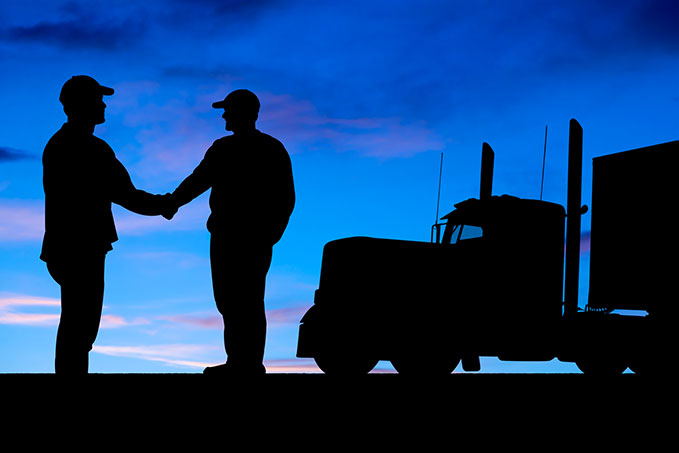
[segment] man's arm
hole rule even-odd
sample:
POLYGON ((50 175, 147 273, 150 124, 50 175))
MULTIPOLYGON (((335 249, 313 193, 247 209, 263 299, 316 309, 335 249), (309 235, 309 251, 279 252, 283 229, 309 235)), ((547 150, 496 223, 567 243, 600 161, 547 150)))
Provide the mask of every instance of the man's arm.
POLYGON ((203 159, 190 175, 183 180, 171 195, 173 202, 178 208, 188 203, 205 192, 212 186, 211 166, 211 154, 209 148, 203 159))
POLYGON ((111 201, 129 210, 138 214, 151 216, 158 215, 174 215, 177 209, 170 194, 160 195, 155 195, 136 188, 132 182, 128 172, 122 164, 114 156, 113 161, 113 175, 111 201))
POLYGON ((280 240, 287 226, 295 205, 296 197, 291 162, 289 155, 281 143, 281 149, 278 155, 278 160, 274 168, 275 172, 274 182, 273 186, 274 190, 271 194, 269 210, 270 218, 272 222, 272 243, 275 244, 280 240))

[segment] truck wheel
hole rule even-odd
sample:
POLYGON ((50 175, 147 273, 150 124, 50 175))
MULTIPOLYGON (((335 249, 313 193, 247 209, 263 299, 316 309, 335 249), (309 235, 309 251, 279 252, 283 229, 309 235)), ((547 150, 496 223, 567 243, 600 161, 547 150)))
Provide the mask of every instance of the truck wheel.
POLYGON ((377 364, 379 360, 358 356, 354 356, 339 354, 323 353, 317 355, 314 359, 317 365, 325 374, 334 375, 342 375, 347 376, 368 374, 377 364))
POLYGON ((620 375, 628 368, 623 358, 600 355, 591 355, 575 361, 578 368, 586 375, 601 376, 620 375))
POLYGON ((658 356, 651 351, 645 355, 639 354, 632 356, 629 367, 635 374, 646 375, 655 375, 660 373, 662 368, 660 365, 662 361, 659 356, 658 356))
POLYGON ((451 374, 460 362, 460 358, 443 356, 427 358, 421 355, 419 356, 402 356, 391 360, 391 363, 399 374, 410 375, 446 375, 451 374))

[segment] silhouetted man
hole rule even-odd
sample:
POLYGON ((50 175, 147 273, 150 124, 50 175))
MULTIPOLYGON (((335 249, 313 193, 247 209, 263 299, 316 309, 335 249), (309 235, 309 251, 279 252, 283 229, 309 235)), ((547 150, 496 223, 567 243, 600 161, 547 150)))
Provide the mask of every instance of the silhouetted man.
POLYGON ((113 95, 114 89, 102 86, 90 76, 74 76, 64 84, 59 99, 69 120, 49 140, 43 154, 43 182, 45 194, 45 232, 41 256, 51 275, 61 288, 61 313, 56 343, 55 372, 60 373, 88 373, 88 355, 98 333, 103 303, 105 257, 117 238, 111 207, 112 202, 120 205, 133 212, 146 215, 173 214, 169 195, 153 195, 135 188, 127 171, 107 143, 93 135, 95 125, 105 122, 103 95, 113 95))
POLYGON ((235 90, 222 101, 213 103, 213 108, 224 108, 225 129, 234 133, 216 140, 206 152, 202 161, 172 194, 178 206, 184 205, 211 188, 210 201, 211 214, 206 225, 211 234, 210 250, 213 291, 217 307, 224 320, 224 343, 227 356, 227 363, 203 370, 207 374, 216 373, 265 374, 263 362, 266 332, 266 322, 264 302, 265 282, 272 258, 272 248, 281 238, 286 228, 295 203, 295 195, 290 158, 284 146, 276 139, 257 130, 255 126, 260 106, 259 101, 255 94, 247 90, 235 90))

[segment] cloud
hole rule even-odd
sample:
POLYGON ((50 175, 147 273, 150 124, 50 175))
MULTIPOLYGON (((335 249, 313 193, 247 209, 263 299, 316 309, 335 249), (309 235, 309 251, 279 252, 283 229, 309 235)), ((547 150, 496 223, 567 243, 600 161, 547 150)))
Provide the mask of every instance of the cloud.
POLYGON ((191 203, 182 207, 174 217, 169 221, 160 216, 144 216, 136 214, 116 206, 114 213, 116 228, 120 236, 129 235, 138 236, 161 231, 178 231, 205 230, 207 219, 210 213, 207 199, 191 203))
POLYGON ((293 151, 327 149, 350 151, 379 158, 411 156, 419 152, 442 149, 446 142, 437 134, 438 128, 468 122, 488 121, 500 109, 505 111, 555 83, 573 83, 574 75, 591 72, 616 71, 631 61, 648 61, 658 49, 668 46, 675 26, 662 33, 665 40, 653 34, 654 24, 677 8, 668 2, 591 3, 582 1, 561 5, 532 1, 519 3, 487 2, 456 5, 429 1, 413 6, 374 2, 355 8, 314 3, 304 10, 296 3, 285 9, 285 24, 271 22, 268 39, 253 29, 251 37, 259 45, 255 56, 236 53, 226 64, 198 64, 188 61, 166 66, 166 73, 203 83, 223 77, 251 85, 262 93, 261 123, 293 151), (285 29, 288 39, 274 40, 285 29), (295 21, 304 22, 304 27, 294 27, 295 21), (298 45, 285 47, 290 40, 298 45), (269 96, 258 87, 265 87, 269 96))
MULTIPOLYGON (((58 325, 60 317, 60 299, 49 298, 26 295, 5 293, 0 293, 0 324, 12 325, 33 326, 49 327, 58 325)), ((137 325, 150 324, 148 320, 142 318, 138 318, 130 321, 118 315, 104 314, 101 319, 100 329, 111 329, 137 325)))
POLYGON ((410 157, 419 153, 434 150, 441 150, 444 146, 444 141, 422 120, 409 121, 398 117, 368 117, 342 118, 321 114, 309 100, 297 100, 291 95, 277 95, 265 92, 261 94, 262 101, 261 122, 267 125, 272 134, 286 138, 289 147, 294 150, 296 146, 308 150, 328 149, 338 152, 352 151, 364 156, 380 158, 410 157))
MULTIPOLYGON (((189 344, 170 344, 166 345, 132 346, 105 346, 93 345, 93 352, 101 354, 119 357, 126 357, 165 363, 165 364, 184 368, 192 368, 198 370, 221 363, 207 358, 211 355, 222 350, 222 346, 216 346, 189 344)), ((312 359, 296 359, 268 359, 263 362, 268 373, 323 373, 312 359)), ((372 373, 393 373, 393 370, 377 368, 372 373)))
POLYGON ((4 147, 0 146, 0 163, 5 162, 22 160, 33 159, 37 157, 25 151, 9 147, 4 147))
POLYGON ((126 327, 140 325, 149 325, 152 323, 147 319, 139 317, 131 320, 127 320, 121 316, 109 314, 104 314, 101 319, 100 328, 105 329, 110 329, 126 327))
POLYGON ((32 241, 42 240, 44 232, 44 202, 36 200, 0 199, 0 238, 0 242, 9 242, 32 241))
POLYGON ((275 299, 278 301, 286 300, 285 306, 290 306, 295 300, 303 300, 309 297, 313 298, 314 291, 317 289, 317 276, 308 277, 299 273, 282 270, 270 271, 267 278, 266 289, 266 295, 268 299, 275 299))
MULTIPOLYGON (((410 157, 419 153, 444 148, 445 142, 422 120, 410 121, 397 117, 338 117, 320 113, 311 101, 297 98, 290 94, 274 94, 265 90, 257 93, 262 105, 258 128, 281 140, 291 154, 302 152, 354 152, 363 156, 381 159, 410 157)), ((123 114, 125 125, 137 130, 136 137, 143 158, 135 166, 135 172, 143 178, 156 179, 186 177, 200 161, 214 140, 229 133, 224 131, 220 112, 212 110, 211 103, 224 97, 234 87, 224 86, 208 92, 165 100, 163 103, 151 102, 140 103, 139 107, 123 114)))
MULTIPOLYGON (((120 236, 130 235, 139 236, 162 231, 179 231, 202 230, 206 228, 206 223, 209 212, 206 199, 183 206, 171 221, 165 219, 159 216, 143 216, 135 214, 114 205, 114 213, 116 228, 120 236)), ((37 200, 0 199, 0 243, 7 242, 41 241, 44 234, 44 201, 37 200)))
POLYGON ((183 26, 194 30, 180 45, 198 42, 195 34, 218 24, 237 22, 239 15, 255 13, 264 21, 243 35, 224 25, 210 40, 217 43, 228 34, 232 44, 219 49, 207 46, 190 58, 166 59, 159 75, 161 80, 186 81, 187 90, 222 83, 204 103, 195 93, 187 97, 140 105, 138 111, 126 113, 127 125, 138 129, 137 139, 144 158, 141 168, 155 178, 165 170, 178 177, 194 167, 217 135, 223 132, 218 114, 208 119, 209 103, 224 96, 235 83, 247 84, 261 94, 263 108, 261 114, 262 129, 281 139, 291 152, 324 150, 347 151, 377 158, 409 157, 421 152, 443 149, 446 143, 437 129, 489 120, 495 109, 509 109, 529 98, 532 92, 543 93, 546 85, 573 82, 573 75, 584 72, 617 70, 621 64, 651 59, 655 50, 673 45, 677 27, 662 24, 676 9, 672 2, 630 2, 620 4, 577 1, 572 5, 545 4, 535 1, 518 3, 490 2, 451 5, 445 2, 425 2, 418 6, 373 2, 354 8, 329 4, 282 4, 276 8, 285 20, 273 18, 271 2, 219 2, 208 0, 196 2, 173 1, 172 8, 185 13, 186 8, 225 12, 197 28, 197 24, 183 26))
POLYGON ((93 352, 110 356, 134 358, 164 363, 170 365, 192 368, 203 368, 207 366, 215 365, 215 363, 206 359, 200 360, 201 357, 205 357, 216 351, 220 351, 222 347, 214 346, 187 344, 170 344, 166 345, 130 346, 93 345, 93 352))
MULTIPOLYGON (((308 359, 296 358, 294 359, 273 359, 265 360, 264 364, 268 373, 311 373, 315 374, 323 372, 318 367, 313 359, 308 359)), ((371 373, 388 374, 392 374, 396 372, 390 368, 381 368, 379 365, 371 371, 371 373)))
POLYGON ((309 304, 298 306, 267 310, 267 321, 269 325, 290 324, 297 325, 309 308, 309 304))
POLYGON ((141 17, 130 16, 122 17, 119 11, 117 15, 103 14, 91 7, 70 2, 61 10, 62 17, 42 21, 28 25, 17 25, 9 27, 1 36, 12 42, 37 43, 69 50, 74 48, 81 49, 111 50, 126 49, 137 44, 145 34, 145 29, 141 17))
POLYGON ((180 5, 184 5, 190 8, 194 9, 198 6, 203 8, 207 8, 216 13, 237 20, 243 16, 250 16, 268 10, 270 6, 282 2, 279 0, 171 0, 171 2, 180 5))
MULTIPOLYGON (((235 75, 244 70, 242 66, 234 67, 223 65, 203 67, 182 63, 178 63, 163 68, 161 72, 163 77, 173 78, 196 81, 201 80, 208 83, 217 80, 235 82, 242 80, 242 76, 235 75)), ((260 72, 259 68, 254 68, 254 70, 260 72)))
POLYGON ((156 263, 160 262, 165 263, 171 263, 181 269, 185 269, 194 268, 201 265, 209 265, 209 258, 203 255, 197 253, 165 251, 142 251, 128 253, 125 255, 135 261, 139 260, 148 261, 156 263))
POLYGON ((223 321, 221 315, 215 314, 204 315, 200 314, 178 314, 180 315, 160 316, 157 319, 168 321, 176 324, 180 324, 194 328, 203 329, 223 329, 223 321))
MULTIPOLYGON (((195 328, 202 329, 215 329, 219 330, 223 329, 223 323, 222 316, 215 312, 217 314, 182 314, 166 316, 160 316, 156 318, 162 320, 195 328)), ((266 310, 267 321, 270 326, 284 324, 298 324, 300 320, 309 307, 309 305, 301 305, 299 306, 266 310)))
POLYGON ((265 360, 265 366, 268 373, 311 373, 316 374, 322 372, 315 363, 313 359, 272 359, 270 360, 265 360))
POLYGON ((586 254, 590 252, 591 248, 591 231, 583 231, 581 235, 581 240, 580 253, 582 254, 586 254))
MULTIPOLYGON (((223 322, 222 317, 216 310, 211 313, 189 313, 173 315, 159 316, 154 319, 166 321, 176 324, 198 329, 214 329, 219 330, 223 329, 223 322)), ((310 304, 266 310, 267 323, 272 327, 275 326, 288 324, 297 325, 308 309, 310 304)))
POLYGON ((225 30, 232 41, 244 34, 251 33, 263 16, 276 13, 279 9, 274 8, 278 3, 287 7, 290 2, 283 2, 279 0, 170 0, 154 4, 144 5, 156 9, 150 17, 166 31, 176 32, 181 29, 181 37, 194 36, 199 38, 205 42, 206 38, 221 39, 225 30))
POLYGON ((53 326, 58 324, 60 303, 58 299, 40 297, 3 293, 0 296, 0 324, 13 325, 38 326, 53 326), (43 312, 32 312, 37 309, 43 312), (57 313, 53 313, 56 309, 57 313))
MULTIPOLYGON (((624 17, 625 32, 633 36, 641 46, 670 51, 672 53, 679 53, 679 27, 677 27, 677 17, 679 17, 679 4, 674 0, 637 0, 627 3, 626 13, 624 17)), ((608 7, 613 8, 619 8, 621 3, 611 1, 608 7)))
MULTIPOLYGON (((314 86, 321 77, 335 83, 316 95, 328 98, 328 102, 363 112, 370 108, 388 117, 397 116, 410 122, 419 117, 434 125, 439 119, 449 125, 479 113, 492 118, 495 109, 509 109, 552 84, 571 83, 581 74, 610 74, 624 72, 651 61, 671 48, 677 51, 676 2, 665 1, 599 2, 579 1, 547 4, 534 0, 525 2, 492 1, 459 3, 424 1, 414 7, 407 2, 385 6, 383 2, 371 2, 359 9, 318 5, 309 14, 309 26, 291 31, 291 39, 299 43, 299 55, 292 51, 284 56, 308 69, 309 84, 314 86), (313 33, 316 39, 303 41, 303 33, 313 33), (334 13, 336 17, 333 24, 327 24, 327 16, 334 13), (307 56, 319 55, 315 60, 307 56)), ((318 98, 308 94, 319 106, 323 107, 318 98)))
MULTIPOLYGON (((580 255, 583 256, 590 253, 591 247, 591 231, 587 230, 581 232, 580 246, 580 255)), ((566 244, 564 241, 564 253, 566 248, 566 244)))

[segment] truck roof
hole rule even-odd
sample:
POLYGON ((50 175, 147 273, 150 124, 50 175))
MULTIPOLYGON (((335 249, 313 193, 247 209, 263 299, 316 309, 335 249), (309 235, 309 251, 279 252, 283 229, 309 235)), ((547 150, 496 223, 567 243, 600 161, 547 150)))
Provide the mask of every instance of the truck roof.
POLYGON ((565 216, 566 212, 563 206, 555 203, 539 200, 519 198, 511 195, 494 196, 484 199, 471 198, 454 205, 456 209, 441 218, 451 223, 467 223, 475 225, 481 225, 496 220, 507 218, 522 218, 527 220, 539 216, 565 216))

